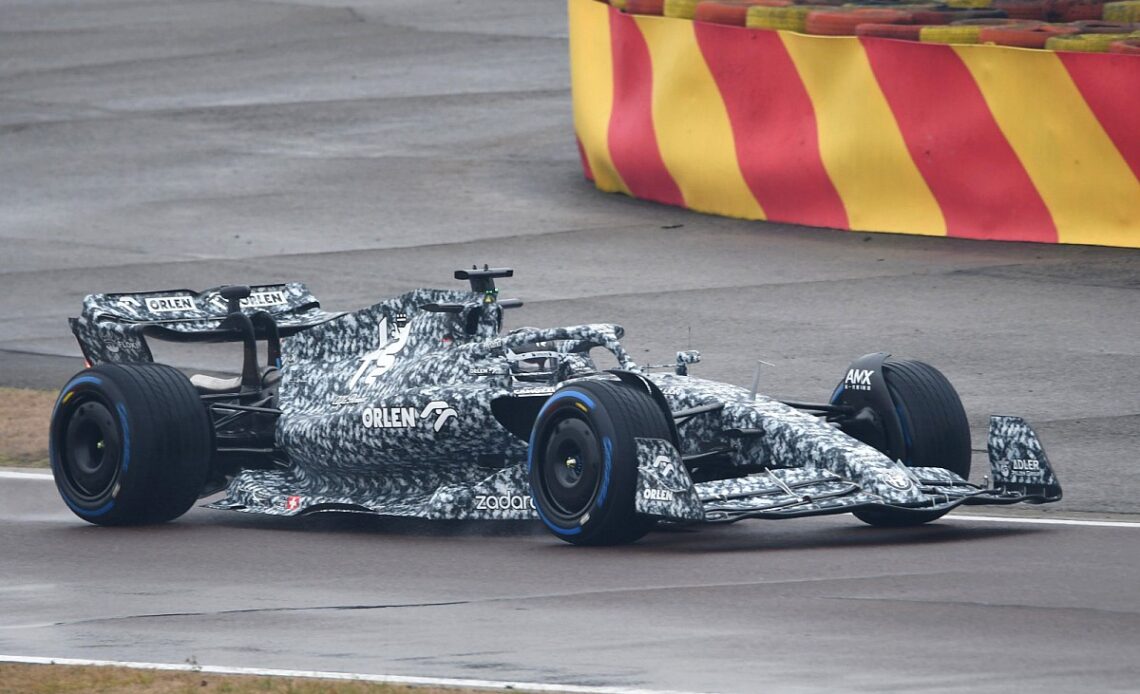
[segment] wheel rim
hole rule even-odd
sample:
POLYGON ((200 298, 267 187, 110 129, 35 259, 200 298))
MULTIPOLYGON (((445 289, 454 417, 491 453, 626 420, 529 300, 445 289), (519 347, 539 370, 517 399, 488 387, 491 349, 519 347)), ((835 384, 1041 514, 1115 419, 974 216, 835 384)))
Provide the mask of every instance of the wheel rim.
POLYGON ((588 510, 597 493, 602 471, 601 449, 597 436, 587 422, 577 416, 567 416, 553 426, 543 451, 542 478, 545 495, 555 513, 565 518, 576 518, 588 510))
POLYGON ((121 442, 116 420, 111 410, 103 402, 92 399, 84 399, 75 404, 59 445, 59 455, 62 469, 70 490, 79 500, 93 501, 107 495, 117 481, 121 457, 121 442))

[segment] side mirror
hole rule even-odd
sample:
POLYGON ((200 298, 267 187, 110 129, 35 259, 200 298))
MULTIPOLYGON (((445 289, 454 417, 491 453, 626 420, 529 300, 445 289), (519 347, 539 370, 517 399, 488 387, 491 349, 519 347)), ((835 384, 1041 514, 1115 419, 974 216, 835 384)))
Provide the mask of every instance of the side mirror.
POLYGON ((685 350, 676 352, 676 362, 675 373, 678 375, 688 375, 688 365, 693 364, 700 363, 701 357, 699 350, 685 350))

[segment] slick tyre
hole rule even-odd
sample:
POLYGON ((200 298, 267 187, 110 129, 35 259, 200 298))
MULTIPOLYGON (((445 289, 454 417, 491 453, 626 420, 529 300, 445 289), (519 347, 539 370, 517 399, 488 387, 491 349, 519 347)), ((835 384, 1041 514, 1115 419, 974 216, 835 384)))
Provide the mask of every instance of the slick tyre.
POLYGON ((208 475, 212 444, 212 430, 206 410, 186 376, 170 366, 149 364, 103 364, 79 373, 64 386, 53 411, 50 428, 50 462, 57 487, 66 504, 79 518, 98 525, 136 525, 167 522, 185 513, 198 498, 208 475))
POLYGON ((654 521, 634 512, 637 477, 636 437, 671 439, 667 416, 649 394, 618 381, 582 381, 560 389, 545 403, 536 420, 529 445, 529 479, 533 498, 540 517, 554 535, 567 542, 580 545, 615 545, 633 542, 648 532, 654 521))
MULTIPOLYGON (((883 365, 883 375, 902 427, 904 441, 900 450, 887 453, 911 467, 941 467, 968 480, 971 464, 970 431, 965 412, 957 392, 943 374, 932 366, 921 361, 888 359, 883 365)), ((935 520, 945 515, 946 511, 917 511, 897 509, 868 509, 854 512, 855 517, 873 526, 898 527, 917 525, 935 520)))

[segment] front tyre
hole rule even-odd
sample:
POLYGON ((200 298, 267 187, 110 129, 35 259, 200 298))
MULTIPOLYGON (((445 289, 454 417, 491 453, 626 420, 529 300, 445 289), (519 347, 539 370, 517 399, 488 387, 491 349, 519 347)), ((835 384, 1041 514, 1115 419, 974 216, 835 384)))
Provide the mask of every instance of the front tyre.
MULTIPOLYGON (((902 428, 903 440, 886 453, 910 467, 941 467, 965 479, 969 478, 971 463, 970 429, 965 412, 958 394, 945 376, 934 367, 921 361, 888 359, 883 365, 883 376, 902 428)), ((949 512, 900 509, 866 509, 853 512, 857 518, 873 526, 888 527, 914 526, 936 520, 949 512)))
POLYGON ((52 414, 50 430, 50 461, 57 488, 69 508, 82 519, 98 525, 133 525, 167 522, 185 513, 197 499, 207 480, 212 443, 211 424, 199 396, 185 375, 170 366, 158 364, 112 364, 108 363, 78 373, 63 387, 52 414))
POLYGON ((635 497, 638 471, 636 437, 670 439, 670 431, 665 413, 649 394, 630 385, 616 381, 590 380, 563 387, 551 396, 539 413, 532 431, 529 449, 529 480, 536 508, 542 520, 554 535, 567 542, 580 545, 613 545, 633 542, 648 532, 654 521, 635 512, 635 497))

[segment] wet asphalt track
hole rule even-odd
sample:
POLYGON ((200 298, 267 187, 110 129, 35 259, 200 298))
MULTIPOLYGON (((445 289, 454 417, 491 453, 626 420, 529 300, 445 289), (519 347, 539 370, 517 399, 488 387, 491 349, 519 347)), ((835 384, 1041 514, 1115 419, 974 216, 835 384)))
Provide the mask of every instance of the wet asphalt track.
MULTIPOLYGON (((947 373, 963 397, 980 451, 988 412, 1023 414, 1036 425, 1066 488, 1065 502, 1017 513, 1134 518, 1140 510, 1137 441, 1140 428, 1140 253, 1115 249, 1050 247, 831 232, 712 218, 596 192, 581 177, 570 124, 564 12, 561 2, 341 2, 0 0, 0 385, 56 387, 79 365, 65 322, 88 292, 298 279, 307 281, 329 309, 348 309, 418 285, 449 285, 450 270, 475 261, 514 266, 518 276, 501 287, 529 303, 509 318, 512 327, 610 320, 625 324, 630 351, 643 362, 668 361, 678 347, 703 350, 699 374, 747 385, 757 357, 777 365, 763 373, 763 389, 779 395, 822 399, 854 355, 882 349, 929 360, 947 373)), ((0 478, 0 653, 320 669, 744 692, 815 690, 1019 691, 1052 686, 1062 691, 1135 690, 1140 626, 1140 529, 945 522, 920 530, 874 531, 846 518, 743 524, 694 532, 657 533, 631 549, 582 551, 562 546, 532 526, 429 524, 352 517, 281 521, 198 510, 162 529, 107 530, 83 526, 63 508, 49 482, 0 478)), ((158 354, 189 369, 235 364, 236 352, 171 348, 158 354)))

